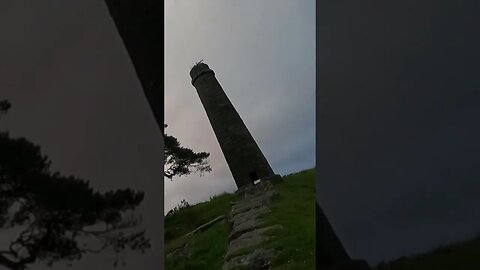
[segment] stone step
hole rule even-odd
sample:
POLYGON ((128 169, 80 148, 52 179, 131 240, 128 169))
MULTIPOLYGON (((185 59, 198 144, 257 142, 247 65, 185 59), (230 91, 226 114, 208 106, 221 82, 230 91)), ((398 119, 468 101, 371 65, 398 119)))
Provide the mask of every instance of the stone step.
POLYGON ((224 263, 221 270, 229 270, 238 269, 240 266, 242 269, 257 270, 265 270, 269 269, 270 264, 277 254, 274 250, 268 249, 258 249, 249 254, 234 257, 224 263))
POLYGON ((252 248, 257 246, 263 242, 268 240, 270 236, 266 236, 265 233, 274 230, 278 230, 283 228, 279 225, 274 225, 272 226, 264 227, 255 229, 244 233, 239 236, 235 239, 230 242, 227 253, 225 256, 226 260, 239 251, 246 248, 252 248))
POLYGON ((269 203, 274 195, 273 191, 269 191, 265 193, 252 198, 250 198, 247 200, 243 200, 233 206, 232 205, 231 216, 234 216, 240 213, 256 208, 263 206, 269 203))

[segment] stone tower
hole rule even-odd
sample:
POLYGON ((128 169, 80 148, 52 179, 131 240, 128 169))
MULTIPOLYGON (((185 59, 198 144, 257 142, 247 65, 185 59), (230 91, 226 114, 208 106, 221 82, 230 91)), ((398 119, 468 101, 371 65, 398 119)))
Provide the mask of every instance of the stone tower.
POLYGON ((196 89, 213 129, 229 167, 238 189, 253 184, 258 180, 262 181, 269 178, 278 177, 273 171, 265 157, 234 107, 226 95, 216 78, 214 71, 210 69, 208 65, 200 62, 195 65, 190 71, 191 81, 193 85, 196 89))

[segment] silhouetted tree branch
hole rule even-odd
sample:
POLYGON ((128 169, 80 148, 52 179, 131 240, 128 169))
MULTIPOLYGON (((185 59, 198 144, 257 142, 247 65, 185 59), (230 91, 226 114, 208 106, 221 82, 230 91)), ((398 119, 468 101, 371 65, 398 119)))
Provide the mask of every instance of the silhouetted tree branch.
MULTIPOLYGON (((175 137, 165 134, 164 137, 165 146, 164 151, 164 176, 170 179, 174 176, 178 176, 187 175, 193 172, 202 175, 206 172, 210 172, 211 168, 207 160, 210 154, 205 152, 200 152, 196 153, 192 150, 188 148, 182 147, 179 141, 175 137)), ((167 128, 167 124, 163 127, 167 128)))
MULTIPOLYGON (((98 252, 110 248, 117 252, 126 249, 144 251, 151 246, 143 231, 126 233, 141 222, 135 215, 125 216, 131 212, 143 201, 144 193, 128 189, 123 189, 101 193, 93 190, 88 181, 71 176, 63 176, 58 172, 50 172, 51 161, 40 152, 40 147, 22 138, 11 138, 7 132, 0 130, 0 228, 20 232, 6 247, 0 247, 0 265, 15 270, 24 270, 30 263, 43 262, 49 265, 61 260, 79 260, 85 253, 98 252)), ((8 101, 0 101, 0 116, 6 113, 11 106, 8 101)))

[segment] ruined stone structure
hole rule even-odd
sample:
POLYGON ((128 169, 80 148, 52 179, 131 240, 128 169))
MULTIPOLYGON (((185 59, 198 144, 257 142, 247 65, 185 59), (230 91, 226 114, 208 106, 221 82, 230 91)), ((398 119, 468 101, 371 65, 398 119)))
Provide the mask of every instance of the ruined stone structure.
POLYGON ((273 171, 265 157, 247 128, 241 118, 228 98, 216 78, 214 71, 210 69, 208 65, 204 63, 198 63, 191 69, 190 74, 193 86, 195 87, 209 119, 237 186, 239 189, 253 183, 257 180, 262 180, 279 177, 273 171))

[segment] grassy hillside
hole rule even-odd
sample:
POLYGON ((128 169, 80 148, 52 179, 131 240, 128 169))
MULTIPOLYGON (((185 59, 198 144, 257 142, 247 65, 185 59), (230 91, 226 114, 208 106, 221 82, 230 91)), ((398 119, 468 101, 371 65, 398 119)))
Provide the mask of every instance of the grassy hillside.
POLYGON ((470 241, 462 242, 438 248, 430 252, 409 257, 405 257, 386 263, 379 264, 374 270, 457 270, 476 270, 480 269, 480 237, 477 238, 470 241))
POLYGON ((284 177, 284 181, 274 186, 278 194, 269 206, 271 212, 264 216, 263 220, 272 225, 277 224, 281 225, 284 229, 277 232, 272 240, 265 244, 265 247, 270 247, 280 252, 276 260, 273 262, 272 269, 281 270, 285 269, 308 270, 315 269, 315 169, 309 170, 289 175, 284 177))
MULTIPOLYGON (((263 245, 275 249, 280 253, 278 259, 273 263, 276 270, 291 269, 314 269, 315 227, 315 172, 313 169, 285 176, 283 181, 273 186, 278 194, 269 206, 272 211, 261 218, 267 223, 282 225, 283 230, 275 232, 271 240, 263 245)), ((185 208, 174 214, 165 218, 165 246, 166 250, 165 265, 167 270, 208 269, 221 269, 223 262, 223 257, 227 249, 228 243, 227 237, 230 231, 230 226, 226 222, 221 221, 201 232, 186 236, 184 235, 203 224, 223 214, 227 215, 231 208, 230 202, 240 199, 233 194, 226 194, 216 197, 207 202, 185 208)))
MULTIPOLYGON (((261 246, 276 249, 280 254, 273 263, 272 269, 278 270, 293 269, 314 269, 315 261, 315 170, 309 170, 284 176, 284 181, 273 186, 278 194, 269 206, 272 211, 261 218, 267 223, 282 225, 283 230, 273 232, 273 238, 261 246)), ((225 221, 220 221, 207 229, 189 236, 184 235, 205 223, 219 216, 228 214, 231 208, 230 202, 240 199, 233 194, 225 194, 214 197, 209 201, 185 208, 174 214, 165 218, 166 257, 165 264, 167 270, 220 269, 223 264, 223 258, 228 246, 227 238, 230 231, 229 225, 225 221)), ((377 265, 374 270, 475 270, 480 269, 480 237, 473 240, 438 248, 428 253, 406 257, 377 265)))
POLYGON ((165 242, 167 243, 176 238, 190 232, 196 228, 220 215, 228 213, 231 208, 230 202, 237 200, 236 194, 221 194, 210 199, 210 201, 197 204, 183 209, 170 216, 165 217, 164 224, 165 222, 165 242))
POLYGON ((238 198, 233 194, 223 194, 210 199, 210 201, 191 206, 180 210, 172 215, 165 218, 165 265, 166 269, 180 269, 185 270, 192 269, 221 269, 223 262, 223 256, 227 248, 228 243, 227 238, 230 230, 228 224, 223 221, 215 224, 206 230, 192 235, 186 236, 185 235, 200 226, 221 215, 227 214, 231 208, 230 202, 238 198))

